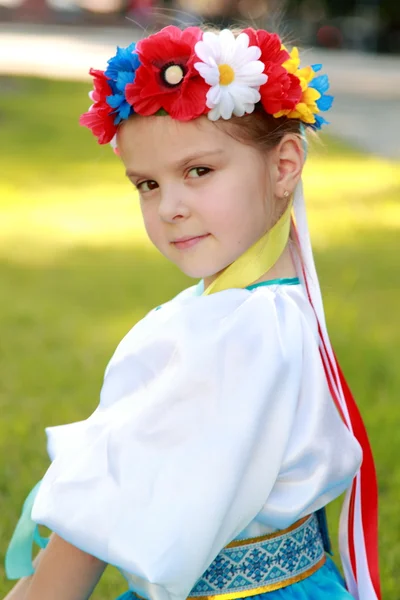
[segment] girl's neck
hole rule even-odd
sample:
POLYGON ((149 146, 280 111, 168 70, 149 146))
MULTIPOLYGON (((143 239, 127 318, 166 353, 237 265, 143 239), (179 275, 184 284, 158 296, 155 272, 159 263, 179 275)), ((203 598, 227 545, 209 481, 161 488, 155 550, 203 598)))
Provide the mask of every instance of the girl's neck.
POLYGON ((256 281, 253 282, 253 284, 271 280, 275 279, 288 278, 292 278, 297 276, 297 273, 290 245, 290 241, 286 247, 284 251, 274 266, 261 277, 256 281))

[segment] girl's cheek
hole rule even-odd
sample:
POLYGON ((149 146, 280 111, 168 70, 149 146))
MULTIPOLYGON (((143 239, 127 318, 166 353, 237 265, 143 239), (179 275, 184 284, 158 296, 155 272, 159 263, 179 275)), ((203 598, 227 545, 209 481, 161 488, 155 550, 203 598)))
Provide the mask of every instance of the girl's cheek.
POLYGON ((162 223, 158 214, 158 210, 154 207, 150 208, 151 207, 147 206, 142 211, 143 222, 149 238, 154 245, 158 248, 163 245, 163 230, 162 223))
POLYGON ((157 208, 155 204, 147 201, 144 199, 145 200, 141 200, 141 210, 143 219, 145 223, 154 224, 158 219, 158 212, 157 208))
POLYGON ((141 206, 142 212, 142 216, 143 222, 147 232, 149 234, 154 230, 155 226, 155 219, 153 214, 149 211, 148 207, 144 207, 143 205, 141 206))

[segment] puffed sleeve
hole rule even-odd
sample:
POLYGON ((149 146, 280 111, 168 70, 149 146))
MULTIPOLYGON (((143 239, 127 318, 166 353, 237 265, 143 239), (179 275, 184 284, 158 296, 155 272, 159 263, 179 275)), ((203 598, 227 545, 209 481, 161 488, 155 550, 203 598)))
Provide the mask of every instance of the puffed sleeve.
MULTIPOLYGON (((317 457, 310 457, 306 441, 300 440, 294 453, 290 436, 301 437, 296 425, 296 416, 304 385, 311 389, 313 381, 303 382, 305 363, 317 355, 316 339, 302 312, 290 296, 265 289, 253 293, 243 290, 231 290, 207 297, 191 298, 177 306, 172 303, 151 314, 123 340, 107 368, 98 409, 84 422, 48 429, 49 448, 53 461, 44 478, 33 507, 32 518, 83 550, 152 584, 157 590, 157 598, 183 600, 221 549, 239 534, 267 504, 275 489, 294 472, 296 481, 315 468, 317 457), (294 463, 304 460, 300 469, 294 463)), ((352 479, 360 457, 353 454, 338 472, 342 492, 352 479)), ((306 502, 285 517, 294 521, 306 506, 306 502)), ((314 410, 315 394, 310 393, 310 415, 314 410)), ((344 432, 339 420, 329 424, 344 432)))

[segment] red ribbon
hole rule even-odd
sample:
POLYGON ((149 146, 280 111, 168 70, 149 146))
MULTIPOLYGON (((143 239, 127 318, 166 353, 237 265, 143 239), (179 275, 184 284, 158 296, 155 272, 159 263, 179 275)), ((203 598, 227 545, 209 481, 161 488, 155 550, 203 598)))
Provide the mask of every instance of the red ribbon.
MULTIPOLYGON (((377 596, 379 600, 381 599, 381 593, 379 567, 378 546, 378 489, 376 471, 372 452, 365 426, 358 408, 350 389, 335 356, 335 361, 353 429, 354 434, 361 446, 363 451, 363 461, 361 466, 360 475, 362 506, 362 522, 366 549, 367 559, 371 580, 377 596)), ((353 500, 353 515, 354 513, 354 498, 353 500)), ((356 492, 353 488, 353 494, 356 492)))

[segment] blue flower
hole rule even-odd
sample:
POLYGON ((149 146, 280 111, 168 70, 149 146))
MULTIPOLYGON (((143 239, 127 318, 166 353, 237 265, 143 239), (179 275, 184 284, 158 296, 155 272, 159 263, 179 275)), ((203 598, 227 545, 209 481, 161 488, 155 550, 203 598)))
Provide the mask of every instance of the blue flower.
MULTIPOLYGON (((333 96, 326 94, 330 87, 329 79, 327 75, 320 75, 313 78, 311 82, 309 83, 309 87, 314 89, 319 92, 321 96, 316 102, 317 106, 320 111, 328 111, 332 106, 334 98, 333 96)), ((323 124, 330 124, 321 116, 317 114, 315 116, 316 122, 312 125, 312 129, 320 130, 323 124)), ((322 64, 316 64, 311 66, 315 73, 319 72, 322 68, 322 64)))
POLYGON ((108 67, 105 72, 106 76, 115 81, 117 81, 119 73, 123 71, 130 72, 135 72, 140 65, 139 58, 135 50, 136 48, 136 43, 132 43, 126 48, 117 47, 117 52, 115 56, 108 60, 108 67))
POLYGON ((133 83, 135 78, 136 72, 140 65, 139 57, 135 51, 136 45, 133 43, 126 48, 117 47, 117 54, 108 61, 108 67, 104 74, 110 79, 110 84, 113 94, 107 97, 107 104, 115 110, 111 113, 115 115, 114 125, 118 125, 122 120, 126 120, 134 112, 132 107, 127 101, 125 95, 125 88, 128 83, 133 83))
POLYGON ((329 121, 317 114, 315 116, 315 123, 309 126, 313 129, 316 130, 320 130, 322 127, 322 125, 329 124, 329 121))

